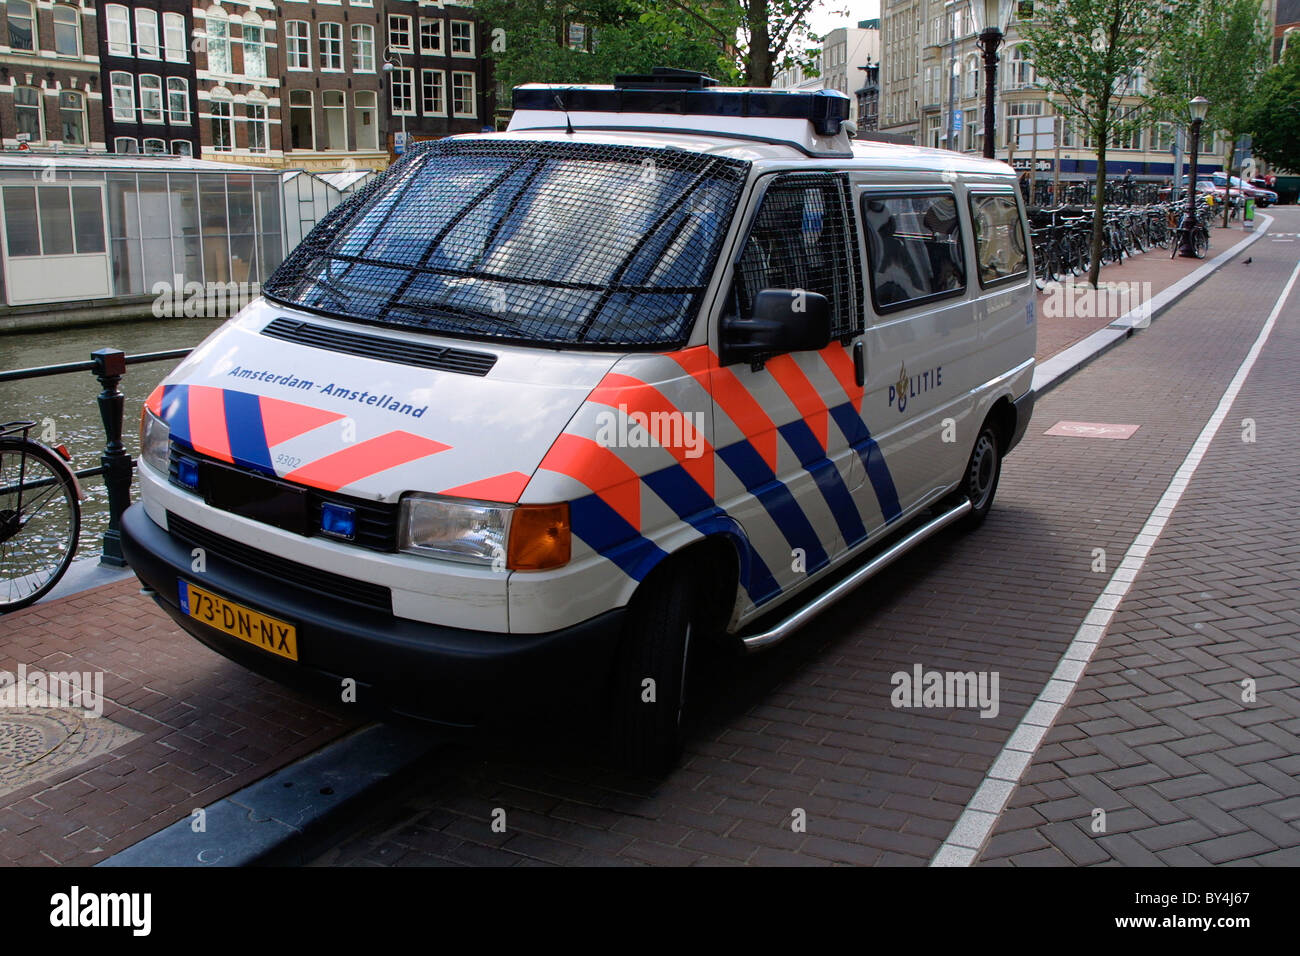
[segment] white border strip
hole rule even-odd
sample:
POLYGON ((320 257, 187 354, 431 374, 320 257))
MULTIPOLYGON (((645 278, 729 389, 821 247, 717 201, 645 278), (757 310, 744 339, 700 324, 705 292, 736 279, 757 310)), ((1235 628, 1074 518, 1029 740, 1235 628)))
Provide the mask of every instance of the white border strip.
POLYGON ((1214 411, 1101 594, 1097 598, 1052 675, 999 754, 985 778, 929 864, 933 866, 969 866, 974 863, 1038 748, 1068 701, 1104 635, 1116 611, 1143 566, 1250 373, 1300 275, 1298 262, 1261 330, 1214 411))

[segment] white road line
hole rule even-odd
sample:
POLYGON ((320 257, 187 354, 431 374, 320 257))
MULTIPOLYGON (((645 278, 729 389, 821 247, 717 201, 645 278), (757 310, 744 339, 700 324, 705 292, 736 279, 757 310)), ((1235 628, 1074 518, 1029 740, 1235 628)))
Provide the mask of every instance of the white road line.
POLYGON ((1117 608, 1131 586, 1189 484, 1254 365, 1300 275, 1298 262, 1261 330, 1212 414, 1121 562, 1088 613, 1053 674, 1003 748, 946 839, 930 862, 930 866, 968 866, 974 863, 1045 736, 1065 706, 1105 634, 1117 608))

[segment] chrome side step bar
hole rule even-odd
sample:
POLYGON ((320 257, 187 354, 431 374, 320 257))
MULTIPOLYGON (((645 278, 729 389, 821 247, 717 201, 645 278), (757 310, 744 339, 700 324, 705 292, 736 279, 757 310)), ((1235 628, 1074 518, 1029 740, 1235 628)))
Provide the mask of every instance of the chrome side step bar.
POLYGON ((969 500, 963 500, 959 505, 935 517, 927 523, 898 540, 852 574, 768 630, 741 638, 746 651, 756 651, 779 642, 905 554, 915 546, 971 512, 973 506, 969 500))

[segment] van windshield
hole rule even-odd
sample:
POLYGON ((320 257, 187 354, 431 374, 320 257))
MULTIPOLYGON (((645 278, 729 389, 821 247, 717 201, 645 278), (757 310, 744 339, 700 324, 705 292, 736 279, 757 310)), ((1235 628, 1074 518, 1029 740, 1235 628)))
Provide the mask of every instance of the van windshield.
POLYGON ((361 195, 330 212, 265 283, 262 291, 273 300, 356 320, 421 328, 440 333, 532 343, 661 348, 685 343, 748 172, 748 163, 681 150, 512 140, 445 140, 417 146, 361 195))

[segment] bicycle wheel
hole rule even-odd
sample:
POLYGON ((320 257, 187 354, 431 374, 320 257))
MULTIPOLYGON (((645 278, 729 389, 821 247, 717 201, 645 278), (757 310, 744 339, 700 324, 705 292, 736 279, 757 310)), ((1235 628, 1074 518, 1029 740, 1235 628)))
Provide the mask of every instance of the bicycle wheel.
POLYGON ((36 443, 14 438, 0 439, 0 613, 15 610, 37 601, 51 590, 64 574, 75 556, 80 528, 80 505, 74 484, 50 450, 36 443))
POLYGON ((1196 230, 1193 234, 1193 251, 1196 258, 1200 259, 1204 259, 1207 253, 1209 245, 1209 237, 1207 232, 1204 228, 1196 230))

